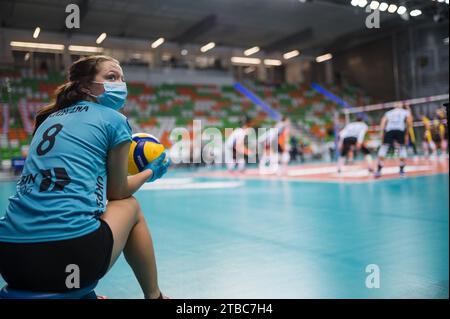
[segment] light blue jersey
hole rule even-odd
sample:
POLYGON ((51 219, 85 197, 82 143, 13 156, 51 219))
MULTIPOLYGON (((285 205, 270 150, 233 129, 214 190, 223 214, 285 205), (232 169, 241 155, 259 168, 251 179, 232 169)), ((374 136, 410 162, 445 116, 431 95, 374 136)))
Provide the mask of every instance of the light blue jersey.
POLYGON ((0 242, 42 242, 69 239, 85 235, 96 230, 100 224, 98 218, 106 209, 107 161, 108 151, 119 144, 131 140, 131 129, 125 116, 110 108, 91 102, 81 101, 76 104, 52 114, 40 125, 33 138, 22 174, 17 184, 16 194, 10 198, 5 217, 0 219, 0 242))

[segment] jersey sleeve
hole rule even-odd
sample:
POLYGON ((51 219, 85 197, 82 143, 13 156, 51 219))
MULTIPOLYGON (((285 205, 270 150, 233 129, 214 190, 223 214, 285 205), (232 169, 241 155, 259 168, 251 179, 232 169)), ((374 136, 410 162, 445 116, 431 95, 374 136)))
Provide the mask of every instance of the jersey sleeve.
POLYGON ((132 131, 131 127, 128 122, 127 118, 123 115, 119 113, 116 114, 118 115, 110 117, 108 123, 107 123, 109 139, 109 150, 124 142, 130 141, 131 143, 132 137, 132 131))
POLYGON ((363 143, 364 139, 368 129, 368 126, 365 124, 361 126, 361 129, 357 140, 359 144, 360 143, 363 143))

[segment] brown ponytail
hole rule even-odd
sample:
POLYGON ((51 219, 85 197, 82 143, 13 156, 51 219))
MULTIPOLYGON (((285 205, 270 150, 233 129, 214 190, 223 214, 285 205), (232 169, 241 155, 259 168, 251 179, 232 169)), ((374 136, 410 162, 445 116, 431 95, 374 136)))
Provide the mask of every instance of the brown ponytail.
POLYGON ((108 56, 96 55, 98 56, 90 56, 81 58, 72 64, 69 71, 68 80, 66 83, 58 87, 55 92, 55 98, 51 103, 41 108, 37 113, 34 124, 33 135, 34 135, 39 126, 42 124, 49 115, 57 111, 70 106, 81 100, 89 100, 92 98, 82 89, 86 89, 92 80, 93 81, 96 75, 99 71, 99 67, 102 62, 111 61, 118 63, 118 61, 108 56))

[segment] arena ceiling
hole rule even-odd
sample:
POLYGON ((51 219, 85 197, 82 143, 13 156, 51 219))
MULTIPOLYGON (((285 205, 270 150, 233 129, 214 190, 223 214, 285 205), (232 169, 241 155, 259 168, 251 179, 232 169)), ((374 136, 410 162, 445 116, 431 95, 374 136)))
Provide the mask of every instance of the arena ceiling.
MULTIPOLYGON (((0 0, 0 25, 5 28, 28 29, 32 32, 37 25, 41 28, 42 32, 49 31, 95 35, 105 32, 112 36, 152 40, 162 37, 172 42, 181 43, 201 44, 212 41, 224 46, 244 48, 256 45, 268 51, 285 50, 292 48, 306 49, 331 43, 341 36, 357 31, 368 32, 364 23, 367 15, 362 8, 350 6, 350 0, 172 0, 0 0), (81 15, 81 28, 75 31, 70 31, 65 28, 66 6, 71 3, 79 4, 81 15)), ((430 0, 401 1, 406 6, 421 8, 425 13, 433 12, 438 4, 430 0)), ((397 14, 381 13, 381 24, 394 24, 407 23, 397 14)), ((448 5, 440 4, 445 11, 448 20, 448 5)), ((397 0, 389 2, 400 4, 397 0)), ((424 14, 422 19, 428 17, 424 14)))

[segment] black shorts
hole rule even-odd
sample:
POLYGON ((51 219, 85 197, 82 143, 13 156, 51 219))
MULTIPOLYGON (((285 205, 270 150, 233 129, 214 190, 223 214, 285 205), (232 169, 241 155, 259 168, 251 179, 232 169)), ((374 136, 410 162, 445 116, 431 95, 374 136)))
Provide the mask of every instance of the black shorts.
POLYGON ((394 145, 394 142, 396 142, 400 145, 405 145, 405 131, 397 130, 390 130, 392 131, 385 132, 384 136, 383 143, 384 144, 392 146, 394 145))
POLYGON ((441 135, 438 132, 437 134, 433 134, 432 137, 433 142, 438 146, 439 146, 442 141, 441 135))
POLYGON ((233 145, 233 148, 232 153, 233 151, 232 157, 233 161, 237 161, 238 159, 239 158, 239 159, 244 158, 244 159, 247 163, 248 159, 248 155, 244 154, 239 154, 239 157, 238 156, 238 152, 235 145, 234 147, 233 145))
MULTIPOLYGON (((352 147, 357 145, 357 138, 355 137, 347 137, 343 139, 343 147, 341 151, 341 156, 344 157, 348 155, 348 153, 352 147)), ((370 153, 370 151, 363 145, 362 144, 360 151, 365 155, 371 154, 370 153)))
POLYGON ((79 270, 80 288, 88 286, 103 277, 106 273, 110 264, 113 245, 113 234, 108 224, 100 219, 100 227, 95 231, 81 237, 66 240, 36 243, 12 243, 0 242, 0 273, 11 289, 45 292, 64 292, 71 289, 66 286, 66 279, 74 274, 74 270, 67 269, 67 265, 75 264, 79 270))
POLYGON ((347 137, 343 139, 343 145, 341 153, 341 156, 347 156, 348 153, 353 146, 356 146, 357 142, 357 138, 355 137, 347 137))

